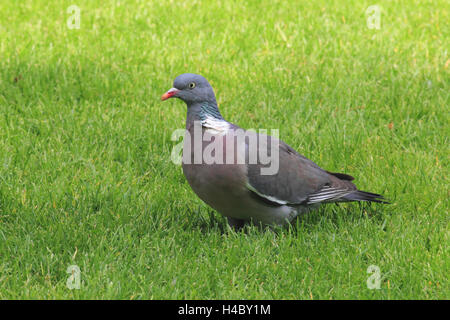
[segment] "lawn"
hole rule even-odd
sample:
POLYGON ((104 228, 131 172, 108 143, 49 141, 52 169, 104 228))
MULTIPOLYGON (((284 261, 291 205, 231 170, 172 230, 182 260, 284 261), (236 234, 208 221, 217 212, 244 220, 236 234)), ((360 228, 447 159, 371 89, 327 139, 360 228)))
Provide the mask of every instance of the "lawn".
POLYGON ((1 0, 0 5, 0 299, 446 299, 450 298, 449 217, 449 71, 450 7, 447 1, 276 1, 93 1, 1 0), (228 229, 225 219, 198 199, 184 178, 181 167, 170 161, 173 131, 184 127, 186 107, 180 100, 161 103, 160 98, 178 74, 187 72, 199 73, 211 80, 224 118, 245 128, 280 129, 280 138, 328 171, 351 173, 360 189, 383 194, 393 203, 366 205, 351 204, 329 205, 297 220, 291 228, 272 231, 250 227, 240 233, 228 229), (80 288, 71 290, 67 285, 68 266, 80 267, 80 288), (377 4, 381 10, 379 29, 367 23, 366 8, 377 4), (73 12, 66 10, 74 3, 81 10, 79 29, 73 12), (379 290, 367 284, 379 278, 379 290), (367 272, 371 265, 380 273, 367 272))

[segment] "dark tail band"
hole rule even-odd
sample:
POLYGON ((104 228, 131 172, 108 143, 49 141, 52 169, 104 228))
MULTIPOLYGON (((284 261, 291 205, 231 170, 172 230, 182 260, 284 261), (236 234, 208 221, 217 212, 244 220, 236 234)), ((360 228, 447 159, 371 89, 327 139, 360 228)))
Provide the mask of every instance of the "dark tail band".
POLYGON ((351 193, 347 195, 342 198, 346 201, 365 201, 381 203, 389 204, 389 203, 382 195, 363 191, 358 190, 356 191, 351 193))

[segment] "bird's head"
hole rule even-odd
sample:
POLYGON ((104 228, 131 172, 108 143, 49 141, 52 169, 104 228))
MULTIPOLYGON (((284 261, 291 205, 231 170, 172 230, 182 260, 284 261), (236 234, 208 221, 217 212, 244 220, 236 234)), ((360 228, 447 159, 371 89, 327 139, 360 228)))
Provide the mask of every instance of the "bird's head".
POLYGON ((178 98, 184 101, 188 106, 192 104, 206 102, 211 102, 216 103, 214 92, 211 86, 207 80, 203 76, 189 73, 185 73, 180 75, 174 80, 173 87, 164 94, 162 95, 161 100, 163 101, 173 97, 178 98))

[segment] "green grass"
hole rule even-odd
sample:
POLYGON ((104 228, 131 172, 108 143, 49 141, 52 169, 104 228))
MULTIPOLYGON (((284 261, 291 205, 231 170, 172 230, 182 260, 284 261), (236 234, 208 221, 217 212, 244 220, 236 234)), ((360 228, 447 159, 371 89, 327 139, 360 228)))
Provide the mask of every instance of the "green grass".
POLYGON ((79 299, 179 299, 246 299, 450 299, 449 268, 449 70, 449 6, 447 1, 303 1, 295 4, 282 1, 233 1, 217 4, 194 1, 164 3, 159 1, 19 1, 3 0, 0 4, 0 298, 79 299), (228 229, 223 218, 200 201, 190 189, 179 167, 170 162, 172 130, 184 127, 185 107, 181 101, 159 102, 159 96, 172 86, 173 78, 184 72, 200 73, 212 82, 224 118, 246 128, 280 128, 280 138, 327 170, 353 174, 360 189, 384 194, 393 204, 364 206, 350 204, 326 206, 298 221, 295 227, 274 232, 253 227, 238 233, 228 229), (366 28, 366 8, 375 3, 382 8, 380 30, 366 28), (81 270, 81 289, 71 291, 66 286, 67 266, 78 265, 81 270), (66 8, 73 3, 81 7, 81 29, 68 29, 66 8), (382 279, 380 290, 368 290, 366 283, 370 264, 380 267, 382 279))

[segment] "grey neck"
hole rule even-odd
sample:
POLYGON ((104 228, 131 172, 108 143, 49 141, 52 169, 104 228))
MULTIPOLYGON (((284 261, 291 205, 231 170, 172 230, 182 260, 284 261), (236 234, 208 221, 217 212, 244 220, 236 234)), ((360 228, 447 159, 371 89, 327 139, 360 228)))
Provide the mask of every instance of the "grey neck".
POLYGON ((187 109, 187 123, 195 121, 204 121, 208 118, 224 121, 224 119, 219 110, 216 102, 208 101, 202 102, 197 102, 190 104, 188 104, 187 109))

